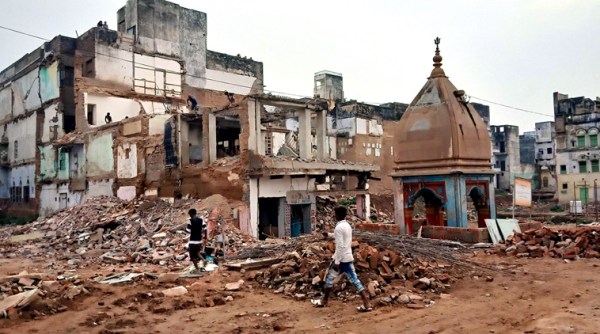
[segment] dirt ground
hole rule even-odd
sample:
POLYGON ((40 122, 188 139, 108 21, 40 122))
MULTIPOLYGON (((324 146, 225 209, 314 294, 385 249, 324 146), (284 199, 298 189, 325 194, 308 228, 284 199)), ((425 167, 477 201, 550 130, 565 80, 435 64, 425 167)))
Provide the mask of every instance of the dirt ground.
MULTIPOLYGON (((503 271, 494 274, 491 282, 482 277, 467 277, 456 283, 451 290, 431 307, 423 309, 410 309, 400 306, 377 307, 372 313, 358 313, 355 309, 359 301, 344 303, 333 299, 327 309, 315 309, 308 300, 298 301, 280 296, 260 288, 253 281, 246 282, 239 292, 223 292, 224 283, 237 281, 241 276, 239 272, 217 271, 199 279, 187 279, 181 282, 189 288, 189 293, 181 297, 164 297, 158 291, 180 283, 160 283, 152 280, 129 284, 107 286, 93 283, 89 294, 73 301, 65 312, 33 320, 26 317, 0 320, 0 333, 265 333, 274 332, 297 333, 600 333, 600 261, 593 259, 583 259, 567 263, 553 258, 520 259, 486 255, 480 250, 472 259, 480 262, 494 265, 503 271), (233 301, 212 307, 206 307, 206 296, 233 296, 233 301)), ((25 270, 32 272, 43 269, 46 264, 25 259, 17 260, 0 260, 0 274, 5 275, 25 270)), ((99 272, 111 272, 111 267, 89 267, 77 273, 84 278, 99 272)), ((43 309, 43 305, 34 306, 43 309)))

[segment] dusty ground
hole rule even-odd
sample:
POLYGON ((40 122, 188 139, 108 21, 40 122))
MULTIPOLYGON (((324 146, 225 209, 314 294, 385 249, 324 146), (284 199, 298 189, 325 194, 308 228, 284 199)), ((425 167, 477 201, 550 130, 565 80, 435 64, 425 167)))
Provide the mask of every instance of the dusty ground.
MULTIPOLYGON (((292 333, 600 333, 600 260, 584 259, 568 263, 555 259, 518 259, 479 254, 474 259, 482 262, 494 264, 507 270, 496 274, 492 282, 472 277, 461 280, 451 288, 450 295, 440 299, 430 308, 414 310, 398 306, 378 308, 371 313, 361 314, 355 311, 358 301, 346 304, 333 300, 329 308, 315 310, 308 301, 297 301, 276 295, 249 282, 238 292, 223 292, 224 283, 236 281, 241 275, 236 272, 217 272, 198 280, 186 279, 183 284, 189 286, 196 282, 188 295, 181 297, 162 297, 158 291, 177 284, 152 281, 114 286, 94 284, 90 294, 71 302, 67 311, 38 319, 0 320, 0 333, 267 333, 277 331, 292 333), (233 301, 213 307, 205 308, 206 296, 233 296, 233 301)), ((0 260, 0 273, 4 275, 24 270, 34 272, 45 265, 25 260, 0 260)), ((87 268, 80 273, 81 277, 111 268, 87 268)))

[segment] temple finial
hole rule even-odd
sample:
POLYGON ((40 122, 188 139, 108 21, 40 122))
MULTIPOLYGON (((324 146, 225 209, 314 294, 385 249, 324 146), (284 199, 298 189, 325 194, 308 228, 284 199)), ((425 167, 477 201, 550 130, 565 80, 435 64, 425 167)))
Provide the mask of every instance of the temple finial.
POLYGON ((441 67, 442 56, 440 54, 439 46, 441 39, 437 36, 434 40, 434 42, 436 46, 435 55, 433 58, 434 64, 433 63, 434 68, 431 73, 431 77, 438 77, 445 76, 445 74, 442 68, 441 67))

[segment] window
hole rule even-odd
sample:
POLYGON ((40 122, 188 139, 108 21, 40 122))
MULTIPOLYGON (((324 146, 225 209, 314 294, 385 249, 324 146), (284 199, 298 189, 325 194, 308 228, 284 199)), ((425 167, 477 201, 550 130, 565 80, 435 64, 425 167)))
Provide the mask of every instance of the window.
POLYGON ((65 66, 63 70, 61 70, 60 75, 61 84, 68 86, 73 86, 74 78, 74 68, 69 66, 65 66))
POLYGON ((567 166, 565 165, 560 165, 560 174, 566 174, 567 172, 567 166))
POLYGON ((591 172, 600 172, 600 167, 599 160, 591 160, 591 172))
POLYGON ((585 161, 579 161, 579 173, 586 173, 587 171, 587 162, 585 161))
POLYGON ((506 169, 506 165, 505 161, 501 161, 500 164, 500 169, 501 171, 505 171, 506 169))
POLYGON ((562 183, 562 189, 564 190, 568 189, 568 183, 562 183))
POLYGON ((590 140, 590 146, 594 147, 598 146, 598 135, 596 134, 594 134, 589 136, 590 140))
POLYGON ((87 107, 87 120, 89 125, 95 125, 96 113, 96 106, 93 104, 88 104, 87 107))
POLYGON ((16 139, 14 142, 14 159, 17 159, 18 157, 18 142, 16 139))
POLYGON ((548 177, 544 176, 542 179, 542 186, 544 187, 548 187, 549 182, 548 177))
POLYGON ((505 151, 505 141, 504 143, 503 141, 499 143, 499 147, 500 153, 504 153, 505 151))
POLYGON ((59 158, 59 170, 63 171, 66 170, 66 166, 67 154, 66 152, 61 152, 59 158))
POLYGON ((551 148, 547 148, 547 154, 552 154, 553 153, 553 149, 551 148))
POLYGON ((92 77, 94 73, 94 60, 92 59, 88 59, 83 65, 82 72, 84 77, 92 77))
POLYGON ((578 136, 577 137, 577 147, 580 148, 586 147, 585 146, 585 136, 580 136, 582 135, 578 136))

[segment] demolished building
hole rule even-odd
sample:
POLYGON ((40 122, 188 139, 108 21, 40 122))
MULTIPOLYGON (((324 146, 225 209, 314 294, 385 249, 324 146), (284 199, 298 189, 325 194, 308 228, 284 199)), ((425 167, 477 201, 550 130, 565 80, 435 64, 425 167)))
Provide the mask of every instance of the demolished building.
POLYGON ((368 217, 369 202, 367 181, 378 167, 366 164, 349 164, 335 160, 335 141, 330 141, 326 131, 327 100, 290 99, 263 94, 263 65, 255 60, 206 50, 206 14, 162 0, 130 0, 117 13, 118 31, 96 27, 75 38, 58 36, 0 73, 0 97, 4 126, 1 148, 3 159, 0 196, 8 202, 8 214, 46 215, 78 204, 90 197, 106 195, 128 200, 137 196, 178 198, 188 196, 202 198, 216 193, 247 204, 237 209, 235 216, 242 231, 255 236, 296 236, 314 230, 316 224, 315 191, 355 191, 358 196, 361 217, 368 217))

